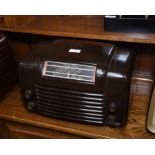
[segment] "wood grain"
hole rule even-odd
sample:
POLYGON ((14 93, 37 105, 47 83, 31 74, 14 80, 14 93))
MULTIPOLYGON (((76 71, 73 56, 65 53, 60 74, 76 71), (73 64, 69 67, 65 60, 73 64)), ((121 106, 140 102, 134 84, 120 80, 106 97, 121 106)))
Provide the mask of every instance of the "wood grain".
POLYGON ((46 128, 40 128, 33 126, 25 125, 21 123, 15 123, 10 121, 6 121, 0 120, 0 137, 3 138, 19 139, 24 138, 28 139, 40 138, 59 138, 64 139, 68 138, 72 139, 82 138, 82 137, 71 134, 67 134, 63 132, 59 132, 54 130, 44 129, 46 128))
POLYGON ((2 25, 0 25, 0 26, 9 27, 9 28, 13 27, 17 27, 29 22, 29 21, 33 19, 34 16, 33 15, 29 16, 31 15, 3 15, 4 19, 4 21, 2 25))
POLYGON ((150 34, 146 33, 129 33, 109 32, 104 32, 104 27, 103 16, 35 16, 32 20, 25 24, 20 26, 21 27, 12 28, 0 27, 0 31, 5 31, 23 33, 37 34, 53 36, 70 37, 76 38, 95 39, 100 40, 119 41, 127 42, 144 43, 150 43, 155 44, 155 35, 154 33, 150 34))

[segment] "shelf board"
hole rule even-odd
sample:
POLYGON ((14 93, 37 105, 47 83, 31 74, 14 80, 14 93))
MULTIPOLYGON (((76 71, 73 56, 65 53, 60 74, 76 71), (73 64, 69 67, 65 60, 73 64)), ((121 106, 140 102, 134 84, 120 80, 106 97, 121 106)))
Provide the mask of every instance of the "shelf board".
POLYGON ((111 128, 103 126, 93 125, 84 124, 67 121, 59 120, 61 119, 56 119, 39 115, 40 114, 32 113, 28 112, 24 106, 20 92, 20 90, 18 86, 16 86, 2 101, 1 99, 0 108, 0 118, 3 119, 25 124, 30 125, 41 127, 48 129, 55 130, 80 136, 92 138, 155 138, 155 135, 152 134, 147 131, 145 127, 145 119, 148 103, 149 98, 142 96, 141 95, 140 102, 138 102, 137 98, 131 97, 131 101, 132 103, 129 112, 128 122, 125 127, 121 128, 111 128))
POLYGON ((148 43, 155 44, 155 32, 154 34, 140 33, 129 33, 109 32, 104 32, 104 27, 103 16, 35 16, 34 18, 25 24, 20 26, 17 28, 0 27, 0 31, 16 32, 21 33, 25 33, 36 34, 52 36, 71 37, 75 38, 94 39, 98 40, 117 41, 129 42, 140 43, 148 43))

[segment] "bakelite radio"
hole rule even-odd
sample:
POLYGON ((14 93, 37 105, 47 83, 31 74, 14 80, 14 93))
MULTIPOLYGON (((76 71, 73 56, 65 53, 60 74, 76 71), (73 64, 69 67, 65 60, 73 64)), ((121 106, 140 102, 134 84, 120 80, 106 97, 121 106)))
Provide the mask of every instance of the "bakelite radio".
POLYGON ((17 80, 17 71, 16 67, 17 68, 14 56, 10 46, 9 42, 7 38, 4 34, 0 33, 0 98, 2 98, 12 87, 13 86, 14 86, 17 80))
POLYGON ((133 57, 133 51, 127 48, 116 47, 115 45, 107 43, 88 41, 66 39, 60 39, 51 43, 49 42, 43 42, 34 47, 25 58, 23 58, 19 64, 19 77, 22 94, 25 102, 25 105, 28 110, 52 117, 81 122, 86 123, 91 123, 111 126, 112 127, 121 127, 126 123, 128 110, 130 83, 130 76, 133 57))

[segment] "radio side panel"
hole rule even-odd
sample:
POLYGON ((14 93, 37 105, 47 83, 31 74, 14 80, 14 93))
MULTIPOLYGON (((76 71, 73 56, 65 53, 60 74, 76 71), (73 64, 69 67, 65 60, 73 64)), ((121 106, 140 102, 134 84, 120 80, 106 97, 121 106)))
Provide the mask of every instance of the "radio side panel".
POLYGON ((109 65, 106 77, 106 90, 107 110, 107 124, 113 126, 118 127, 122 126, 126 123, 128 111, 130 84, 130 77, 132 66, 131 68, 133 61, 133 52, 128 49, 124 48, 116 48, 114 52, 113 56, 109 65))
POLYGON ((33 93, 34 81, 34 67, 36 62, 37 61, 31 58, 24 58, 26 59, 22 59, 19 64, 18 69, 19 78, 19 82, 22 94, 23 94, 24 99, 26 107, 30 110, 34 109, 34 105, 32 101, 31 101, 34 97, 33 93), (26 103, 30 103, 30 107, 28 104, 26 103))
POLYGON ((33 85, 33 71, 35 60, 26 59, 22 59, 24 60, 20 61, 19 66, 19 81, 22 88, 27 88, 25 89, 32 87, 33 85))

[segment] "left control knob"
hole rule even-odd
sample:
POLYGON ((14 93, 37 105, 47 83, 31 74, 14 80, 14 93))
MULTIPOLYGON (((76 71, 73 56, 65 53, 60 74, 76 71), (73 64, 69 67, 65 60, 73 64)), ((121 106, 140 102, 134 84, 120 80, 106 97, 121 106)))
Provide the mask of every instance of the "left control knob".
POLYGON ((30 89, 26 90, 25 89, 24 97, 27 99, 31 99, 32 97, 32 93, 33 95, 32 90, 28 90, 30 89))
POLYGON ((35 102, 31 101, 27 102, 27 108, 29 111, 33 111, 35 107, 35 102))

